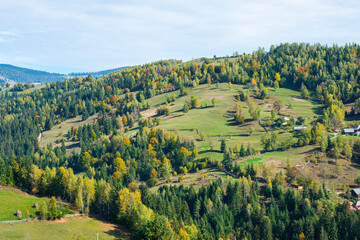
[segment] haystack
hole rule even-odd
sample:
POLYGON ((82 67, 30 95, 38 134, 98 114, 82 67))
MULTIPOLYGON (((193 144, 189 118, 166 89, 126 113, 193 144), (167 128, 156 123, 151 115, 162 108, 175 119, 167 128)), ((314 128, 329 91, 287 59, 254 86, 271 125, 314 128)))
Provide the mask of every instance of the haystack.
POLYGON ((16 217, 21 218, 22 216, 22 214, 20 210, 17 210, 16 213, 16 217))

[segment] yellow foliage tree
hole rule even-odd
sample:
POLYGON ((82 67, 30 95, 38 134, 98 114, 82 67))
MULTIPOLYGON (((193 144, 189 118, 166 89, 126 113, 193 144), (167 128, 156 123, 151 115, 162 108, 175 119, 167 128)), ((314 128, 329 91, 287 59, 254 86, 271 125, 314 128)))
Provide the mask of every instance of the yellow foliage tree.
POLYGON ((122 179, 124 174, 126 174, 127 170, 126 165, 122 158, 119 157, 115 159, 114 164, 114 169, 113 178, 117 180, 118 179, 122 179))
POLYGON ((150 173, 150 178, 156 178, 158 175, 158 171, 157 173, 156 169, 153 168, 150 173))
POLYGON ((127 137, 124 138, 124 143, 126 146, 130 146, 131 143, 129 138, 127 137))
POLYGON ((121 216, 130 217, 133 213, 134 211, 138 209, 139 205, 143 204, 142 203, 141 200, 141 195, 139 191, 131 192, 128 188, 124 188, 119 191, 118 198, 119 212, 121 216))
POLYGON ((154 137, 153 136, 150 140, 150 144, 153 144, 151 145, 156 146, 158 144, 158 140, 154 137))

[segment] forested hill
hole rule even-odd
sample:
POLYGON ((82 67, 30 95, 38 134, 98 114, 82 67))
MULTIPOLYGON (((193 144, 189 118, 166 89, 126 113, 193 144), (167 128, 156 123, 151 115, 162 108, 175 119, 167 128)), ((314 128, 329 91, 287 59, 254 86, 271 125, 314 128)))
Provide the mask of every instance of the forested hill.
POLYGON ((124 68, 124 67, 106 70, 95 72, 73 73, 66 74, 52 73, 25 68, 23 68, 7 64, 0 64, 0 83, 8 83, 6 82, 12 83, 16 82, 17 83, 33 83, 50 82, 61 81, 67 78, 82 77, 86 76, 90 74, 96 78, 124 68))
MULTIPOLYGON (((351 163, 360 163, 360 140, 329 137, 338 129, 343 128, 346 110, 353 117, 360 116, 360 50, 357 44, 342 46, 328 46, 288 43, 271 47, 268 52, 260 49, 251 54, 224 58, 199 59, 184 63, 176 60, 160 61, 117 71, 95 79, 92 75, 49 83, 41 88, 26 92, 8 91, 0 94, 0 184, 13 185, 38 195, 60 197, 73 204, 79 212, 94 213, 102 218, 128 225, 139 239, 304 239, 360 239, 360 211, 351 211, 347 195, 341 199, 328 187, 302 175, 290 161, 282 171, 275 173, 265 166, 261 170, 251 162, 236 163, 235 158, 252 155, 260 152, 249 144, 247 148, 227 148, 224 138, 220 151, 223 156, 222 161, 201 155, 196 143, 203 140, 208 154, 216 151, 205 143, 202 131, 198 132, 200 139, 182 137, 176 127, 172 131, 162 128, 170 118, 175 100, 185 96, 194 90, 200 91, 200 85, 216 90, 221 84, 229 87, 218 91, 232 91, 235 108, 228 109, 239 126, 255 122, 268 125, 271 133, 260 140, 264 151, 284 152, 291 148, 297 148, 304 152, 304 145, 312 145, 317 148, 309 161, 314 166, 328 155, 337 159, 344 155, 348 160, 346 168, 335 171, 337 175, 345 174, 351 163), (293 134, 283 129, 283 116, 279 116, 281 108, 269 110, 264 115, 256 102, 264 101, 263 106, 271 100, 268 96, 289 88, 301 92, 302 99, 295 96, 298 101, 314 101, 321 107, 307 127, 293 134), (185 186, 182 181, 187 173, 196 174, 205 181, 211 174, 218 179, 205 186, 185 186), (64 136, 56 147, 51 144, 44 146, 39 145, 40 133, 53 130, 55 136, 64 136), (200 171, 215 168, 231 176, 223 179, 212 173, 200 175, 200 171), (156 106, 155 115, 146 118, 144 111, 151 109, 152 104, 156 106), (67 130, 59 125, 73 118, 71 127, 67 130), (159 182, 173 184, 177 187, 159 186, 159 182), (288 139, 284 144, 279 142, 280 134, 288 139), (79 151, 66 151, 74 145, 78 146, 79 151), (81 121, 87 121, 84 125, 74 126, 81 121), (159 95, 163 95, 163 100, 155 101, 159 95), (275 129, 282 129, 278 135, 275 129)), ((202 98, 204 105, 194 96, 189 96, 182 103, 183 121, 207 120, 203 110, 215 109, 217 95, 211 95, 210 99, 202 98), (194 110, 200 114, 193 120, 186 119, 194 110), (206 101, 211 99, 212 105, 207 105, 206 101)), ((328 165, 320 174, 325 178, 330 173, 328 165)), ((253 136, 252 129, 249 135, 240 133, 242 138, 253 136)), ((288 110, 293 107, 289 101, 288 110)), ((222 128, 219 124, 212 128, 222 128)), ((236 124, 230 121, 225 124, 236 124)))
POLYGON ((25 68, 17 67, 12 65, 4 64, 0 64, 0 82, 4 82, 11 81, 22 83, 48 82, 60 81, 64 79, 64 76, 60 74, 50 73, 43 71, 34 70, 25 68))
POLYGON ((119 70, 126 68, 127 67, 121 67, 112 69, 106 70, 104 70, 96 72, 90 72, 74 73, 70 73, 65 76, 69 77, 85 77, 89 75, 91 75, 96 78, 100 77, 101 76, 106 75, 119 70))

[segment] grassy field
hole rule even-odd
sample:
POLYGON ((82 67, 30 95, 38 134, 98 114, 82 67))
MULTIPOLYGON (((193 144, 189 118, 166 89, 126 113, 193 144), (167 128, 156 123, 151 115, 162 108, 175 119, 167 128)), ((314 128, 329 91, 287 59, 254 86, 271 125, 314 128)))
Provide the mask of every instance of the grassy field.
MULTIPOLYGON (((237 144, 246 146, 250 145, 256 149, 261 150, 261 136, 267 133, 258 121, 253 121, 249 116, 247 103, 241 102, 243 114, 246 120, 245 124, 237 125, 233 120, 233 115, 235 108, 236 96, 239 90, 245 86, 233 84, 230 90, 227 83, 221 83, 218 89, 214 83, 210 88, 207 84, 200 85, 194 88, 189 88, 189 95, 176 98, 175 102, 169 104, 171 111, 171 115, 162 117, 162 122, 159 127, 173 131, 183 137, 195 140, 198 148, 200 157, 211 157, 218 160, 222 160, 222 153, 219 151, 221 140, 225 139, 228 147, 233 147, 237 144), (186 114, 182 112, 183 104, 192 96, 199 98, 202 107, 197 109, 192 109, 186 114), (212 107, 211 99, 215 97, 217 100, 216 106, 212 107), (198 133, 204 133, 206 139, 201 141, 198 133), (214 151, 209 151, 210 145, 214 145, 214 151), (251 136, 249 135, 250 128, 254 130, 251 136)), ((251 100, 255 102, 261 107, 261 119, 269 117, 272 107, 272 103, 277 99, 281 100, 283 104, 282 113, 292 117, 305 116, 305 124, 309 124, 313 120, 315 116, 321 112, 320 105, 310 101, 302 99, 299 92, 288 89, 281 88, 276 90, 269 88, 270 95, 269 99, 262 100, 251 97, 251 100), (291 108, 287 107, 290 101, 291 108)), ((94 122, 93 121, 98 115, 93 115, 85 121, 81 121, 81 116, 67 120, 60 124, 55 126, 49 131, 43 132, 40 144, 45 146, 51 143, 55 146, 61 146, 54 141, 64 138, 73 125, 77 127, 94 122)), ((150 99, 152 103, 152 108, 142 112, 143 117, 151 117, 155 116, 157 106, 166 104, 166 94, 161 94, 150 99)), ((77 142, 65 142, 68 152, 80 150, 77 142)), ((287 138, 291 134, 291 129, 287 130, 277 130, 281 139, 287 138)), ((136 124, 126 135, 130 135, 137 131, 136 124)), ((172 94, 179 95, 179 91, 175 91, 167 94, 172 95, 172 94)))
POLYGON ((29 223, 5 224, 0 224, 0 239, 47 239, 57 240, 74 239, 77 237, 76 239, 97 239, 97 232, 99 235, 99 239, 131 239, 130 231, 123 227, 113 224, 103 222, 92 218, 84 217, 78 217, 76 218, 64 218, 60 220, 52 221, 33 221, 29 223))
MULTIPOLYGON (((235 109, 236 96, 239 90, 245 86, 233 84, 230 90, 227 83, 222 83, 219 88, 216 88, 214 83, 210 88, 206 85, 202 85, 189 89, 189 95, 177 98, 175 102, 170 104, 171 110, 170 116, 162 117, 162 122, 160 127, 173 131, 184 137, 196 140, 196 144, 202 157, 212 157, 219 160, 222 160, 222 153, 219 152, 221 140, 225 139, 228 147, 233 147, 237 144, 246 146, 250 143, 252 147, 261 150, 261 138, 266 132, 258 121, 253 121, 249 116, 247 103, 241 102, 243 114, 246 120, 245 124, 240 125, 236 125, 233 120, 233 114, 235 109), (185 102, 190 96, 194 96, 200 99, 200 102, 203 107, 198 109, 192 109, 187 113, 183 113, 182 109, 185 102), (198 132, 203 132, 206 136, 206 140, 201 142, 198 132), (212 107, 211 101, 213 97, 217 98, 216 106, 212 107), (211 143, 214 145, 214 151, 208 151, 211 143), (250 128, 254 129, 252 136, 249 135, 250 128)), ((320 105, 308 100, 302 99, 299 92, 288 89, 281 88, 276 91, 273 89, 269 89, 271 98, 263 100, 256 99, 251 97, 251 100, 257 103, 261 109, 261 118, 265 118, 271 116, 272 103, 278 98, 283 104, 282 113, 293 117, 297 117, 301 116, 305 117, 305 124, 309 124, 313 120, 315 116, 321 112, 320 105), (291 108, 286 106, 291 102, 291 108)), ((151 100, 154 107, 143 112, 143 117, 147 117, 154 116, 157 105, 164 105, 166 100, 165 94, 154 96, 151 100)), ((277 130, 281 139, 291 135, 291 129, 287 130, 277 130)), ((169 94, 179 95, 179 90, 169 94)), ((131 130, 128 135, 132 134, 135 130, 131 130)))
MULTIPOLYGON (((85 124, 88 124, 93 123, 94 119, 96 119, 98 115, 96 114, 83 121, 82 122, 82 117, 78 116, 74 118, 69 119, 65 121, 60 124, 54 126, 51 130, 45 131, 42 134, 40 143, 43 147, 51 143, 54 147, 57 146, 61 146, 60 142, 57 145, 56 140, 60 139, 65 138, 67 133, 71 128, 73 126, 77 127, 82 126, 85 124)), ((68 148, 72 150, 76 150, 76 146, 77 142, 65 142, 65 146, 68 148)))
POLYGON ((212 181, 214 181, 218 178, 220 177, 224 177, 228 176, 226 173, 215 168, 207 168, 209 169, 204 169, 194 173, 180 174, 176 176, 173 176, 173 180, 171 183, 167 183, 163 180, 160 181, 159 184, 151 188, 150 189, 151 192, 156 192, 159 187, 164 185, 171 186, 178 186, 182 185, 186 186, 190 186, 192 185, 197 189, 204 185, 206 185, 212 181), (178 182, 178 177, 182 177, 185 179, 180 182, 178 182))
MULTIPOLYGON (((20 190, 10 187, 0 186, 0 221, 11 220, 19 220, 15 215, 16 211, 19 210, 21 211, 22 215, 21 219, 26 219, 31 217, 35 217, 37 210, 33 208, 34 202, 39 204, 44 201, 48 201, 49 198, 41 198, 31 195, 25 193, 20 190), (28 211, 31 216, 28 216, 27 211, 28 211)), ((72 212, 67 205, 62 203, 58 203, 60 208, 64 211, 68 213, 72 212)))
MULTIPOLYGON (((172 131, 185 138, 194 139, 199 152, 199 157, 210 157, 221 161, 224 155, 220 151, 221 140, 225 140, 227 147, 232 147, 243 144, 246 148, 249 144, 257 150, 262 150, 261 142, 261 138, 266 132, 264 128, 260 126, 259 121, 253 121, 249 116, 247 102, 241 102, 243 114, 246 121, 241 125, 234 124, 233 115, 235 108, 236 97, 239 90, 245 86, 233 84, 230 90, 227 83, 221 83, 218 89, 214 84, 210 87, 205 84, 189 89, 189 95, 176 98, 175 102, 169 104, 171 111, 170 116, 162 116, 162 122, 159 127, 172 131), (202 107, 197 109, 192 109, 187 113, 182 112, 183 105, 192 96, 199 98, 202 107), (211 101, 214 96, 217 100, 216 106, 213 108, 211 101), (199 133, 203 133, 206 137, 205 141, 200 140, 199 133), (255 129, 250 137, 250 129, 255 129), (210 150, 211 143, 214 147, 214 150, 210 150)), ((274 101, 280 100, 283 105, 281 112, 284 115, 296 118, 300 116, 305 118, 305 125, 309 125, 312 121, 316 120, 318 116, 322 114, 321 104, 310 100, 306 100, 302 98, 300 92, 284 88, 280 88, 276 90, 269 88, 270 98, 262 100, 251 97, 251 100, 255 102, 260 106, 261 112, 261 119, 270 117, 274 101)), ((285 151, 277 151, 235 160, 239 162, 260 164, 266 162, 274 165, 276 169, 284 171, 288 158, 293 166, 303 164, 306 156, 311 155, 313 151, 318 151, 318 146, 311 145, 299 148, 295 148, 285 151)), ((93 116, 86 121, 82 121, 80 116, 76 118, 68 120, 56 126, 50 131, 43 133, 43 138, 40 144, 45 145, 63 137, 72 126, 79 126, 87 123, 91 123, 96 116, 93 116)), ((166 94, 161 94, 150 99, 152 103, 152 108, 142 112, 143 117, 155 117, 156 109, 159 105, 164 105, 166 101, 166 94)), ((203 170, 198 173, 190 173, 186 175, 184 181, 179 184, 191 185, 199 185, 203 184, 202 174, 206 173, 209 170, 203 170)), ((309 176, 313 175, 319 176, 322 170, 322 162, 317 165, 313 165, 313 169, 308 166, 304 170, 304 175, 309 176)), ((287 139, 292 134, 292 128, 275 130, 278 133, 280 140, 287 139)), ((138 130, 135 124, 135 127, 124 135, 128 136, 134 133, 138 130)), ((354 180, 350 180, 350 174, 343 182, 350 184, 354 180)), ((179 95, 179 91, 175 91, 167 94, 172 95, 172 94, 179 95)), ((350 170, 350 173, 356 175, 358 172, 350 170)), ((171 184, 178 184, 180 183, 174 182, 171 184)))

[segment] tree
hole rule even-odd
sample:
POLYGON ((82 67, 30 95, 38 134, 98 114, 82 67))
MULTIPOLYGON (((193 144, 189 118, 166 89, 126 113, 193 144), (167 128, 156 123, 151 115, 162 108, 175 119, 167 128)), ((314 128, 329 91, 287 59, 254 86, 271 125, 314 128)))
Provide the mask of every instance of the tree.
POLYGON ((111 187, 109 183, 102 179, 101 178, 97 185, 95 195, 96 195, 96 199, 98 202, 99 206, 100 216, 102 216, 102 211, 105 205, 107 205, 108 219, 109 217, 110 203, 110 199, 111 187))
POLYGON ((123 159, 119 157, 114 160, 114 169, 113 178, 116 180, 120 179, 123 180, 123 176, 127 173, 127 168, 125 163, 123 159))
POLYGON ((79 210, 81 210, 82 213, 85 213, 84 209, 83 192, 83 181, 82 177, 78 177, 77 181, 76 190, 75 200, 75 204, 79 210))
POLYGON ((94 201, 95 193, 94 179, 90 179, 87 177, 85 177, 83 183, 84 183, 83 192, 85 202, 84 202, 86 206, 85 210, 88 214, 90 210, 90 204, 94 201))
POLYGON ((348 142, 350 141, 345 141, 345 143, 343 147, 344 154, 349 163, 351 162, 352 154, 352 148, 350 143, 348 142))
POLYGON ((326 133, 326 129, 324 125, 318 122, 316 125, 316 127, 312 129, 316 132, 315 133, 313 137, 314 137, 314 142, 317 143, 321 143, 322 139, 326 139, 327 138, 326 133))
POLYGON ((55 197, 51 197, 50 201, 49 199, 48 210, 49 218, 52 219, 54 219, 58 217, 59 215, 58 209, 55 197))
POLYGON ((161 169, 161 174, 167 182, 171 182, 172 176, 172 170, 170 160, 165 157, 164 158, 161 169))
POLYGON ((226 148, 226 143, 224 139, 222 139, 221 142, 221 146, 220 150, 223 154, 225 152, 226 148))
POLYGON ((40 203, 39 206, 39 218, 44 220, 47 219, 48 219, 48 214, 49 216, 48 209, 48 204, 44 201, 40 203))
POLYGON ((308 99, 310 98, 310 94, 308 90, 304 84, 302 82, 301 89, 301 95, 304 99, 308 99))
POLYGON ((271 119, 275 119, 276 115, 276 113, 274 109, 272 109, 271 112, 271 119))
POLYGON ((137 190, 134 192, 130 192, 128 188, 124 188, 119 191, 118 196, 117 203, 119 207, 119 217, 125 220, 129 217, 131 217, 134 212, 138 209, 139 205, 141 205, 141 195, 137 190))
POLYGON ((166 217, 159 214, 156 214, 154 219, 151 221, 149 221, 145 227, 144 234, 146 239, 153 240, 167 240, 174 239, 174 234, 173 230, 168 222, 168 220, 166 217))
POLYGON ((249 111, 250 116, 255 120, 259 119, 260 117, 260 113, 261 111, 259 105, 252 101, 248 101, 249 111))
POLYGON ((132 128, 134 126, 135 122, 133 118, 134 117, 130 117, 129 121, 128 122, 130 128, 132 128))
POLYGON ((276 113, 279 113, 281 110, 283 106, 282 102, 278 99, 276 100, 275 100, 273 104, 273 108, 276 113))
POLYGON ((207 76, 207 81, 208 87, 211 87, 211 78, 209 73, 207 76))
POLYGON ((189 110, 188 104, 186 103, 185 103, 182 110, 183 110, 184 113, 187 113, 189 110))
POLYGON ((217 100, 214 96, 212 99, 212 104, 214 108, 215 106, 215 105, 217 101, 217 100))
POLYGON ((274 89, 277 90, 279 88, 279 84, 281 77, 279 73, 276 73, 275 76, 274 84, 272 85, 274 85, 274 89))
POLYGON ((124 115, 122 118, 123 125, 126 126, 128 125, 128 120, 126 116, 124 115))
POLYGON ((232 164, 232 160, 229 152, 225 150, 223 156, 223 158, 222 163, 225 169, 225 170, 230 171, 231 171, 233 166, 232 164))
POLYGON ((195 108, 199 108, 200 106, 200 102, 198 98, 195 98, 194 107, 195 108))
POLYGON ((84 152, 84 154, 82 156, 82 164, 84 167, 85 168, 91 167, 90 166, 92 161, 92 157, 91 156, 88 152, 84 152))
POLYGON ((288 183, 292 183, 295 180, 296 176, 296 169, 293 168, 290 164, 289 160, 287 160, 286 175, 286 179, 288 183))
POLYGON ((261 234, 260 232, 261 239, 273 240, 272 233, 272 227, 271 222, 269 218, 270 217, 264 216, 261 220, 260 224, 261 234))
POLYGON ((47 118, 45 122, 45 124, 44 129, 47 130, 51 130, 52 126, 53 128, 53 123, 50 118, 47 118))

